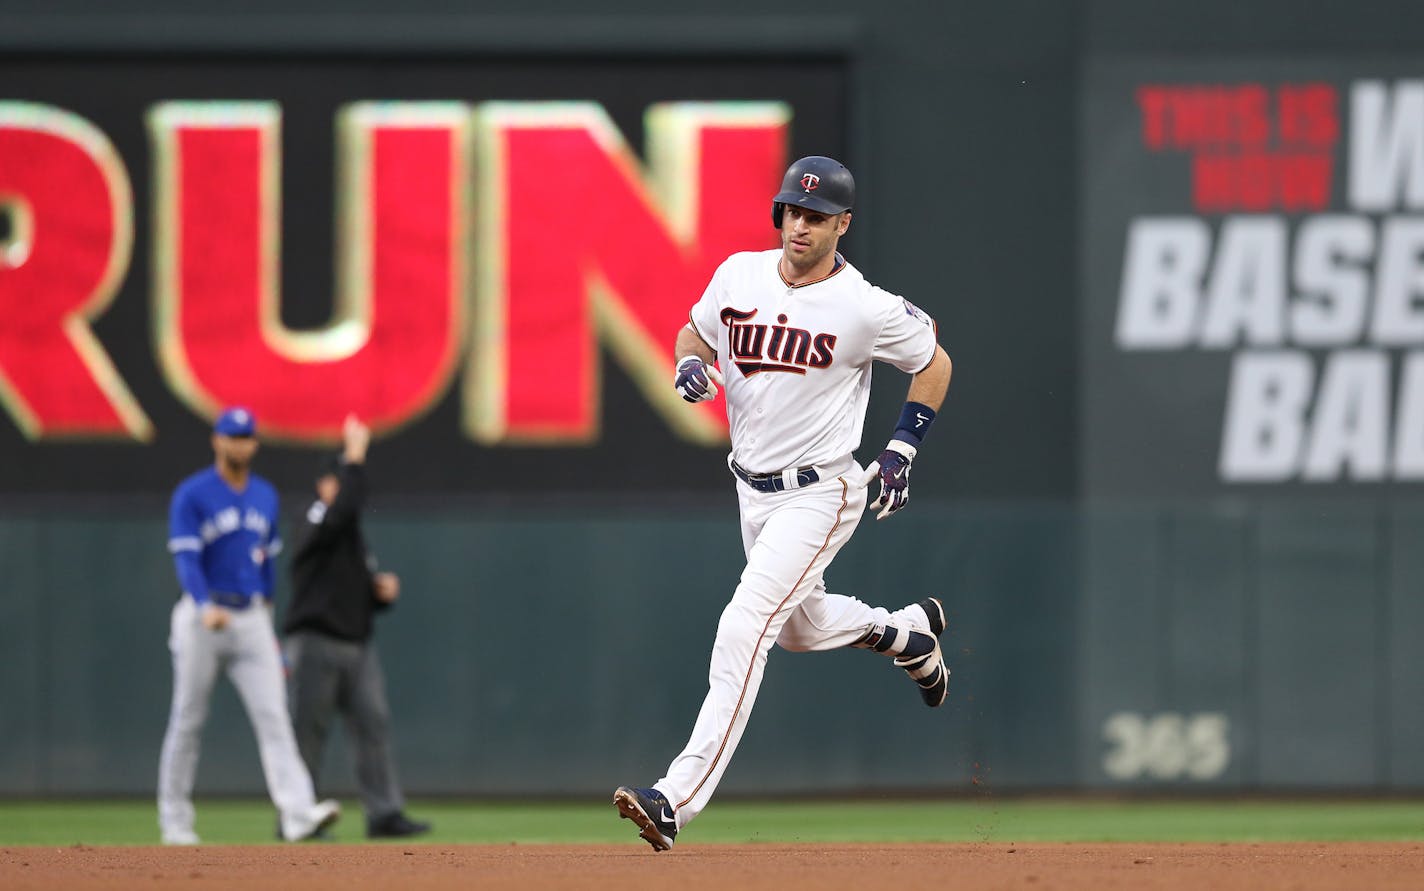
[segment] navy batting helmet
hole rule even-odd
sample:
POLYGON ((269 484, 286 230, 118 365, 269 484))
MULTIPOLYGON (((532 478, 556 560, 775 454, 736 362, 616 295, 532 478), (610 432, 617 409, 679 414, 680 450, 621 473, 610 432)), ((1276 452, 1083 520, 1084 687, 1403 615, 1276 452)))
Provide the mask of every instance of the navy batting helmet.
POLYGON ((775 228, 781 228, 784 209, 787 204, 792 204, 827 214, 836 214, 852 209, 855 198, 855 183, 850 171, 837 160, 822 156, 808 156, 798 160, 789 167, 784 176, 780 192, 773 198, 772 217, 775 228))

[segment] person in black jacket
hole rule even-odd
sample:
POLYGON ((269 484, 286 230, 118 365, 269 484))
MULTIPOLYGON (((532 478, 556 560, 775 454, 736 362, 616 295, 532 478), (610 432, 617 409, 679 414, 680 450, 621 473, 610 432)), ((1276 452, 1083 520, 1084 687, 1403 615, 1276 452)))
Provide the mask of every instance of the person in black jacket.
POLYGON ((405 837, 429 831, 430 824, 408 819, 395 770, 389 736, 389 710, 383 673, 372 637, 374 613, 388 609, 400 594, 400 580, 394 573, 377 571, 375 559, 366 546, 359 519, 366 497, 365 460, 370 438, 369 428, 352 415, 343 427, 344 450, 324 467, 316 481, 317 500, 309 508, 297 532, 295 549, 290 562, 293 592, 285 623, 285 653, 289 668, 289 699, 298 747, 313 780, 317 780, 328 730, 336 712, 345 716, 370 838, 405 837))

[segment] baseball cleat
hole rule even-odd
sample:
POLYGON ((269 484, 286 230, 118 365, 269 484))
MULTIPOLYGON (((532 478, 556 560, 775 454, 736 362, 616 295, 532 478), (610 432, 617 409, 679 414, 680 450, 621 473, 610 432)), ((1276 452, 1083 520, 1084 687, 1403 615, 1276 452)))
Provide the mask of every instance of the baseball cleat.
POLYGON ((430 822, 413 820, 400 810, 376 819, 367 819, 367 837, 372 839, 379 838, 404 838, 423 834, 431 831, 432 826, 430 822))
MULTIPOLYGON (((306 840, 311 841, 321 841, 325 842, 334 841, 333 835, 332 837, 325 828, 319 830, 308 837, 306 840)), ((276 820, 275 838, 278 842, 287 840, 282 827, 282 820, 279 814, 276 820)))
POLYGON ((922 698, 928 707, 939 707, 947 698, 947 679, 950 672, 944 661, 937 639, 946 630, 947 622, 942 602, 937 597, 927 597, 916 603, 926 616, 926 623, 924 627, 935 640, 934 646, 929 652, 911 653, 907 652, 894 660, 895 665, 906 671, 919 687, 922 698))
POLYGON ((162 844, 172 846, 187 846, 201 844, 200 839, 192 829, 173 829, 162 831, 162 844))
POLYGON ((340 815, 340 805, 336 800, 328 799, 319 802, 304 812, 282 818, 282 834, 287 842, 296 842, 311 839, 336 822, 340 815))
POLYGON ((940 706, 947 698, 947 681, 949 670, 944 661, 941 649, 937 640, 930 652, 911 657, 901 657, 893 659, 895 666, 905 670, 919 688, 921 696, 926 705, 932 708, 940 706))
POLYGON ((631 819, 640 829, 640 836, 658 852, 670 850, 678 830, 674 810, 664 795, 656 789, 621 786, 614 792, 613 801, 622 818, 631 819))
POLYGON ((946 619, 942 603, 937 597, 927 597, 916 604, 926 613, 929 632, 936 637, 941 636, 947 626, 946 619))

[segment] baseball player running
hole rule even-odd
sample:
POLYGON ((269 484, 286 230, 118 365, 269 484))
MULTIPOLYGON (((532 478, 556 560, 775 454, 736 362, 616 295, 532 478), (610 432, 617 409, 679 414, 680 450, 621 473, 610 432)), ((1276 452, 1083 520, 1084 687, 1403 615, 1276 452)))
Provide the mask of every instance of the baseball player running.
POLYGON ((272 559, 281 548, 277 529, 278 497, 272 485, 249 470, 257 446, 255 422, 250 410, 234 407, 221 413, 212 436, 215 464, 188 477, 177 488, 171 501, 169 542, 182 592, 172 611, 169 643, 174 671, 172 704, 160 758, 158 792, 159 824, 164 844, 197 844, 192 796, 202 733, 216 676, 222 669, 236 687, 255 732, 268 791, 279 812, 280 834, 287 841, 300 841, 316 834, 339 818, 339 804, 333 800, 316 802, 311 778, 300 757, 288 715, 283 674, 271 613, 274 574, 272 559))
POLYGON ((879 478, 879 496, 868 506, 883 520, 908 504, 910 467, 944 397, 951 377, 951 360, 937 343, 934 321, 908 301, 872 285, 837 252, 838 241, 850 227, 855 190, 852 174, 833 158, 811 156, 792 163, 772 204, 773 223, 781 231, 782 249, 733 254, 719 267, 677 338, 675 387, 688 402, 709 400, 724 386, 732 445, 727 464, 736 479, 746 566, 720 619, 711 656, 708 691, 686 746, 652 788, 620 786, 612 797, 621 817, 631 819, 656 851, 670 850, 676 835, 705 808, 732 757, 751 713, 772 643, 794 652, 860 647, 887 656, 915 682, 926 705, 937 707, 946 699, 948 671, 937 639, 946 626, 943 606, 933 596, 893 612, 826 590, 822 575, 856 528, 867 501, 866 485, 879 478), (906 404, 888 443, 876 460, 862 470, 851 454, 860 444, 875 359, 912 375, 906 404))

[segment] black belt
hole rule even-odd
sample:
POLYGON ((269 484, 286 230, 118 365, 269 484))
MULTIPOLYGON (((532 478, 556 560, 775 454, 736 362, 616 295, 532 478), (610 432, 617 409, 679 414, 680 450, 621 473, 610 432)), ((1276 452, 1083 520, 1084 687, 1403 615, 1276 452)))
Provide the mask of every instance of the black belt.
MULTIPOLYGON (((734 460, 730 462, 730 467, 736 476, 755 490, 766 493, 786 490, 785 480, 782 473, 758 474, 751 474, 734 460)), ((796 470, 797 487, 803 487, 816 482, 821 478, 813 466, 804 466, 796 470)))
POLYGON ((259 599, 259 595, 249 595, 234 593, 209 591, 209 601, 227 609, 242 610, 246 609, 259 599))

